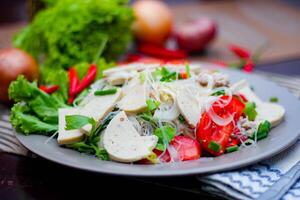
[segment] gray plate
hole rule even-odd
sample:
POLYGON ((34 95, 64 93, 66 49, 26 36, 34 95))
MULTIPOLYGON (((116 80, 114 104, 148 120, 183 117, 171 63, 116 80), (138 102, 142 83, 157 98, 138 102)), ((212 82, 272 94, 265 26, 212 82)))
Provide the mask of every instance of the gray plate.
POLYGON ((102 173, 133 176, 172 176, 210 173, 223 171, 242 167, 259 161, 265 159, 282 151, 294 143, 297 139, 300 132, 300 124, 299 120, 300 102, 284 88, 280 87, 274 83, 266 80, 256 75, 243 74, 242 72, 225 70, 230 76, 232 82, 242 79, 248 79, 253 86, 257 94, 268 102, 269 97, 274 96, 278 97, 281 105, 285 107, 286 111, 285 120, 278 126, 270 131, 269 137, 257 143, 257 145, 241 149, 237 152, 227 154, 214 158, 205 158, 193 161, 153 165, 143 165, 125 164, 107 161, 102 161, 88 155, 82 154, 72 150, 64 148, 58 146, 56 140, 52 139, 49 143, 45 144, 47 137, 38 135, 24 136, 21 134, 17 134, 17 137, 23 145, 33 152, 40 156, 63 165, 85 170, 102 173))

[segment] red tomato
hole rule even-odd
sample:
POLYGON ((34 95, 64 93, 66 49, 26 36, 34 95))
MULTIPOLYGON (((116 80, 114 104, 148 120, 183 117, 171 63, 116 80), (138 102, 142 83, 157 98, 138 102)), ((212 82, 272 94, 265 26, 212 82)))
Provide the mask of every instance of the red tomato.
POLYGON ((170 145, 171 145, 178 151, 179 157, 181 161, 194 160, 199 159, 201 155, 201 150, 200 145, 197 140, 189 138, 190 137, 184 136, 175 136, 175 138, 171 141, 170 145))
MULTIPOLYGON (((212 121, 207 113, 204 113, 197 128, 197 138, 200 143, 204 149, 213 155, 220 155, 224 153, 226 147, 228 146, 230 135, 233 132, 234 126, 233 122, 232 122, 225 126, 220 126, 212 121), (215 143, 215 146, 219 147, 218 150, 209 148, 212 141, 215 143)), ((235 122, 239 119, 242 114, 245 107, 244 103, 240 101, 237 97, 233 96, 231 100, 227 105, 223 107, 219 104, 217 102, 212 105, 212 108, 217 115, 223 118, 225 118, 230 115, 234 115, 234 120, 235 122)), ((228 96, 223 96, 219 99, 226 101, 228 98, 228 96)), ((232 138, 231 141, 232 143, 232 138)))
POLYGON ((180 78, 185 79, 189 78, 188 77, 188 74, 185 72, 180 72, 180 78))

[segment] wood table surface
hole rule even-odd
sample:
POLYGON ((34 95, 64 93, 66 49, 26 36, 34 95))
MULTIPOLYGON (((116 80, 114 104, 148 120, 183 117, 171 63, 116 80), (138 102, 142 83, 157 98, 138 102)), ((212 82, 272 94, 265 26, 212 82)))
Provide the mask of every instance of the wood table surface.
MULTIPOLYGON (((262 70, 291 75, 300 75, 300 15, 299 8, 295 8, 282 2, 253 0, 249 1, 204 1, 188 0, 186 4, 180 3, 175 3, 171 5, 177 21, 180 22, 194 17, 203 15, 212 17, 219 23, 219 35, 217 39, 209 49, 204 53, 193 55, 191 58, 195 60, 233 60, 233 56, 226 51, 226 46, 231 43, 235 43, 250 48, 253 52, 260 44, 268 42, 270 46, 263 56, 257 68, 262 70)), ((105 197, 113 198, 121 195, 124 197, 136 197, 143 198, 135 192, 138 191, 148 197, 155 199, 163 197, 173 198, 182 195, 187 199, 193 198, 208 199, 216 199, 215 197, 209 196, 205 193, 197 193, 180 191, 151 184, 151 179, 146 179, 140 180, 125 177, 102 175, 70 168, 62 166, 40 158, 31 158, 4 153, 0 153, 0 199, 74 199, 82 198, 87 199, 93 197, 99 199, 105 197), (112 189, 117 192, 111 192, 112 189)), ((0 48, 11 46, 11 39, 15 33, 27 23, 22 19, 21 21, 0 24, 0 48)), ((162 182, 180 182, 186 186, 193 188, 200 187, 194 177, 181 177, 183 178, 161 179, 162 182)))

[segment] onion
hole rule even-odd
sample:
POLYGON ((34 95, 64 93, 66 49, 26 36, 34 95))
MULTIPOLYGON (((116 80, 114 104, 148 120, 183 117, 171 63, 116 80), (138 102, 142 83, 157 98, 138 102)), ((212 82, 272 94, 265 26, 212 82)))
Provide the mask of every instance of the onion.
POLYGON ((207 18, 202 17, 194 20, 192 20, 184 24, 178 25, 175 29, 174 33, 177 43, 180 48, 185 50, 189 52, 193 52, 200 51, 204 50, 208 45, 215 37, 217 32, 217 27, 216 23, 212 20, 207 18))
POLYGON ((0 72, 1 76, 0 81, 0 100, 5 102, 9 102, 8 95, 8 88, 11 82, 15 80, 18 76, 18 75, 22 74, 30 81, 37 80, 39 76, 39 71, 38 66, 35 60, 30 55, 23 51, 19 49, 13 48, 9 48, 11 49, 4 49, 0 50, 0 72))
POLYGON ((138 40, 142 42, 146 42, 158 44, 163 44, 167 38, 170 34, 172 29, 172 25, 173 21, 171 12, 167 5, 161 1, 151 0, 142 0, 136 1, 133 5, 134 15, 135 13, 136 20, 133 25, 133 30, 134 34, 138 40))

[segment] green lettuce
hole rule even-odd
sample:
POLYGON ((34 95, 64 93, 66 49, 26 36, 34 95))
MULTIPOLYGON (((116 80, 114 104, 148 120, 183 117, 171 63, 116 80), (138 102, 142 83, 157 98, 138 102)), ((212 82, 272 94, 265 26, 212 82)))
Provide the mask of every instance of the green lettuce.
POLYGON ((131 32, 131 25, 134 19, 132 9, 126 5, 128 1, 120 0, 58 0, 60 1, 47 0, 50 6, 44 10, 40 11, 35 17, 32 23, 20 32, 14 39, 14 46, 23 49, 29 53, 42 63, 49 67, 57 68, 68 68, 78 63, 83 62, 94 63, 100 56, 108 60, 112 60, 116 58, 120 55, 125 52, 132 37, 131 32))

